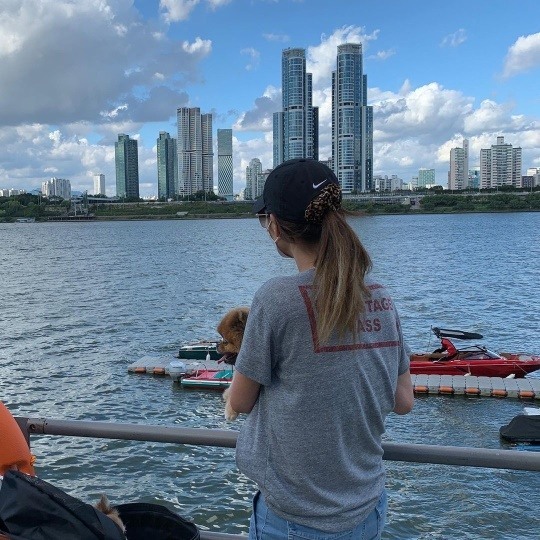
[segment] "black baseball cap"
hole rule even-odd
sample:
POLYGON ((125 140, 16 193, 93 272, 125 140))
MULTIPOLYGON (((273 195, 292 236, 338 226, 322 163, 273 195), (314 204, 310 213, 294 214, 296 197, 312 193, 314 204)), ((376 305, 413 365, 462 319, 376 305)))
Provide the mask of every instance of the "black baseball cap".
POLYGON ((330 168, 317 160, 301 158, 286 161, 273 169, 266 180, 263 195, 253 202, 253 213, 274 213, 278 218, 295 223, 306 223, 305 211, 312 200, 328 185, 334 183, 339 185, 338 179, 330 168))

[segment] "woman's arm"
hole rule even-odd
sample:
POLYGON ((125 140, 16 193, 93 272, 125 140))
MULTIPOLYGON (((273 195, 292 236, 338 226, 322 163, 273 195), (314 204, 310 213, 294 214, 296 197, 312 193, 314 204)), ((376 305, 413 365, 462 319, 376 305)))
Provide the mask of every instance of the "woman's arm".
POLYGON ((397 387, 395 394, 395 401, 394 412, 401 415, 407 414, 412 410, 414 403, 414 393, 411 378, 410 370, 409 369, 398 377, 397 387))
POLYGON ((253 408, 258 398, 261 384, 245 376, 237 370, 234 374, 228 397, 229 403, 233 410, 239 413, 249 413, 253 408))

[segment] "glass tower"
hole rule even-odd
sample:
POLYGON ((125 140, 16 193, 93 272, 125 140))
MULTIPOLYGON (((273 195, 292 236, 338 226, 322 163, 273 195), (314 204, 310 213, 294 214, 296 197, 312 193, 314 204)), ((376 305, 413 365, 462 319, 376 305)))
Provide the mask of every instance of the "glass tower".
POLYGON ((116 183, 116 193, 117 197, 139 198, 139 181, 138 158, 138 149, 137 140, 130 139, 129 135, 123 134, 118 134, 118 140, 115 144, 116 183))
POLYGON ((332 166, 344 193, 371 191, 373 187, 373 108, 367 105, 367 76, 363 74, 362 44, 349 43, 338 46, 336 69, 332 74, 332 166))
POLYGON ((157 161, 158 183, 158 199, 165 199, 174 198, 178 192, 177 155, 177 150, 176 139, 170 137, 168 132, 161 131, 157 140, 157 161))
POLYGON ((221 197, 225 197, 229 201, 233 201, 233 169, 232 146, 232 129, 217 129, 218 151, 218 192, 221 197))
POLYGON ((306 72, 306 65, 305 50, 298 48, 282 50, 282 111, 273 114, 273 166, 275 167, 284 161, 295 158, 311 158, 318 159, 318 109, 312 106, 312 75, 306 72))
POLYGON ((212 114, 200 114, 200 108, 184 108, 177 108, 178 137, 177 142, 178 164, 178 191, 180 195, 190 195, 202 190, 208 192, 213 190, 213 160, 212 137, 212 114))

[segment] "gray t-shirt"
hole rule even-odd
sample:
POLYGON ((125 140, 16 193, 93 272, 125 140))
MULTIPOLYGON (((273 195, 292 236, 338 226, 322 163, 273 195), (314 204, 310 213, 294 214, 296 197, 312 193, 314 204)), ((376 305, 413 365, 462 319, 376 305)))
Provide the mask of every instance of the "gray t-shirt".
POLYGON ((239 372, 262 385, 258 400, 241 429, 237 443, 236 458, 238 469, 257 484, 270 508, 282 518, 327 532, 338 532, 351 529, 364 520, 376 505, 384 486, 381 439, 386 415, 393 409, 398 375, 409 369, 409 359, 404 346, 398 315, 386 290, 379 284, 366 280, 372 295, 359 322, 361 332, 354 341, 352 335, 339 339, 332 338, 328 344, 319 345, 311 293, 314 269, 291 276, 274 278, 262 286, 254 297, 236 367, 239 372))

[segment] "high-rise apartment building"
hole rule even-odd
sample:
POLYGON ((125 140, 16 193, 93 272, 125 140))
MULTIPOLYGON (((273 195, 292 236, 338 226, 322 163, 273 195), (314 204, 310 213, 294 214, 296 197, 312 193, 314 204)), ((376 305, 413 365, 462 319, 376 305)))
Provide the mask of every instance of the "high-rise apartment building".
POLYGON ((253 200, 262 194, 262 190, 259 185, 259 176, 262 175, 262 166, 261 161, 257 158, 253 158, 249 163, 249 164, 246 168, 246 185, 244 193, 244 199, 249 200, 253 200))
POLYGON ((306 65, 305 50, 300 48, 289 48, 282 51, 282 111, 273 114, 273 163, 274 167, 289 159, 300 158, 309 158, 318 159, 318 108, 312 106, 312 73, 306 73, 306 65))
POLYGON ((103 174, 95 174, 93 177, 93 181, 94 187, 93 194, 96 195, 104 195, 106 194, 105 189, 105 175, 103 174))
POLYGON ((227 199, 226 200, 231 201, 234 199, 233 190, 233 168, 232 145, 232 129, 217 129, 218 151, 218 195, 227 199))
POLYGON ((363 74, 363 67, 362 44, 349 43, 338 46, 337 55, 336 69, 332 74, 332 166, 344 193, 370 191, 373 187, 373 107, 367 105, 367 76, 363 74))
POLYGON ((450 168, 448 180, 448 189, 453 190, 460 190, 470 188, 469 179, 469 155, 468 140, 464 138, 462 148, 457 147, 450 150, 450 168))
POLYGON ((435 184, 435 169, 421 168, 418 174, 418 182, 417 184, 418 188, 424 188, 428 186, 431 186, 435 184))
POLYGON ((480 185, 480 169, 479 167, 475 167, 471 169, 469 169, 468 176, 468 187, 472 189, 479 189, 480 185))
POLYGON ((176 139, 172 138, 168 132, 160 131, 157 141, 157 161, 158 183, 158 200, 173 198, 178 194, 178 169, 177 148, 176 139))
POLYGON ((138 144, 136 139, 130 139, 129 135, 123 134, 118 134, 118 140, 115 144, 116 183, 116 193, 117 197, 139 198, 139 180, 138 157, 138 144))
POLYGON ((512 144, 504 143, 504 136, 498 136, 496 145, 492 145, 490 149, 481 149, 480 154, 480 187, 484 189, 487 188, 495 188, 504 185, 510 185, 521 188, 522 150, 520 147, 513 148, 512 144))
POLYGON ((200 108, 188 108, 184 107, 177 109, 178 136, 177 141, 178 163, 178 189, 180 195, 190 195, 200 191, 208 192, 213 191, 213 159, 212 136, 212 114, 201 114, 200 108))
POLYGON ((71 185, 70 180, 59 178, 54 177, 47 181, 42 182, 41 191, 43 197, 49 198, 54 197, 58 197, 67 200, 71 200, 71 185))

